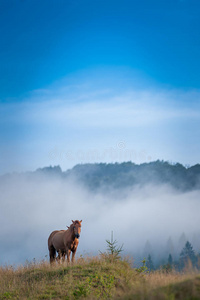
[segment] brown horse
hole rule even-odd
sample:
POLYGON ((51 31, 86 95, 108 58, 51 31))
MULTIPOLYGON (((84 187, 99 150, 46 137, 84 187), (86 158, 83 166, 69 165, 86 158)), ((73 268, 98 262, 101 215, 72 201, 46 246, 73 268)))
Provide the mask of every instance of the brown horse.
POLYGON ((79 221, 78 220, 74 221, 72 219, 72 223, 68 229, 66 230, 56 230, 51 233, 48 239, 48 247, 49 251, 50 263, 54 262, 56 258, 56 251, 58 254, 58 259, 60 260, 62 256, 64 262, 65 256, 66 254, 67 256, 67 261, 70 262, 70 255, 72 251, 72 262, 74 262, 75 254, 78 246, 81 229, 81 225, 82 221, 83 220, 79 221))

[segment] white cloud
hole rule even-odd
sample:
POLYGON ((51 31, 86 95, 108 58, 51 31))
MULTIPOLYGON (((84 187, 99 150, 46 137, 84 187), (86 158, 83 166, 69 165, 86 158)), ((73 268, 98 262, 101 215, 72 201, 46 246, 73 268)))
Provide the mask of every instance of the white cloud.
POLYGON ((109 90, 109 94, 106 94, 106 91, 92 91, 83 95, 81 93, 77 96, 65 95, 57 91, 58 96, 55 95, 51 96, 55 92, 46 91, 42 102, 40 102, 41 98, 40 93, 28 102, 26 101, 21 103, 3 104, 3 111, 1 120, 5 122, 10 114, 10 121, 23 122, 28 124, 30 123, 51 124, 55 125, 60 124, 64 126, 69 125, 73 127, 82 126, 96 126, 101 128, 109 126, 112 127, 131 127, 146 126, 176 119, 189 119, 194 118, 199 119, 200 115, 199 105, 200 91, 182 92, 184 91, 162 91, 158 90, 140 91, 130 91, 122 93, 118 95, 113 91, 109 90))
MULTIPOLYGON (((31 162, 36 161, 33 166, 28 159, 26 169, 34 169, 40 166, 52 164, 60 164, 64 168, 73 166, 69 160, 64 162, 60 160, 51 161, 47 155, 55 148, 60 152, 65 153, 69 151, 77 152, 79 150, 84 151, 97 150, 102 153, 107 149, 114 146, 122 140, 128 148, 138 152, 145 151, 154 159, 164 159, 193 164, 198 162, 200 145, 198 141, 200 124, 200 111, 199 107, 200 91, 165 90, 156 88, 139 90, 134 90, 129 88, 125 91, 115 88, 95 88, 90 85, 64 86, 33 92, 29 98, 19 103, 6 103, 2 104, 1 124, 3 131, 1 146, 3 153, 11 153, 13 148, 15 152, 12 157, 16 156, 19 160, 18 165, 26 165, 27 156, 32 156, 31 162), (185 142, 188 149, 188 155, 183 151, 185 142), (196 143, 196 150, 191 149, 196 143)), ((11 170, 5 164, 5 159, 3 159, 4 169, 11 170)), ((73 164, 80 163, 78 157, 73 164)))

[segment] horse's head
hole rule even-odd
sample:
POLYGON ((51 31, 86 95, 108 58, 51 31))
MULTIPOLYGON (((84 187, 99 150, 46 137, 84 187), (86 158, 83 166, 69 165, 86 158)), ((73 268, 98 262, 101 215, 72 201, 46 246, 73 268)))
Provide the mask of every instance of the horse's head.
POLYGON ((72 220, 73 226, 73 230, 76 238, 79 238, 80 236, 81 230, 81 226, 82 220, 80 221, 77 220, 75 221, 72 220))

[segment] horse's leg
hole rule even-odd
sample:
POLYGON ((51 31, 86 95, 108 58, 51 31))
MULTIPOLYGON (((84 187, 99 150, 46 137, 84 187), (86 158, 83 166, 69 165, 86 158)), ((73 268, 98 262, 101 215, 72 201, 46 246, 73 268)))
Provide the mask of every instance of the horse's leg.
POLYGON ((52 246, 54 245, 50 246, 49 251, 50 263, 53 263, 55 261, 56 255, 56 249, 52 246))
POLYGON ((57 260, 59 264, 61 261, 62 254, 60 249, 58 252, 58 255, 57 260))
POLYGON ((66 249, 67 259, 68 264, 70 262, 70 258, 71 250, 70 249, 66 249))
POLYGON ((77 250, 78 242, 76 242, 73 249, 72 258, 72 263, 73 263, 75 259, 75 255, 77 250))
POLYGON ((65 255, 66 255, 65 251, 62 251, 62 261, 64 264, 65 260, 65 255))
POLYGON ((74 263, 75 258, 76 250, 72 252, 72 263, 74 263))

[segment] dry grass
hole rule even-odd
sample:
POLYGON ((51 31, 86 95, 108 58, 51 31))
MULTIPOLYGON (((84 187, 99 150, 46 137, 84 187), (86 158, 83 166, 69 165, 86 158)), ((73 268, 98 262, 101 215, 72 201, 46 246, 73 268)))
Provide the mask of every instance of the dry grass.
POLYGON ((194 271, 180 273, 173 271, 170 273, 160 271, 156 271, 149 274, 145 274, 139 284, 135 285, 131 291, 127 291, 127 293, 118 298, 129 300, 127 299, 150 300, 176 300, 174 299, 183 300, 196 300, 200 299, 200 274, 193 270, 194 271))
POLYGON ((196 276, 196 273, 195 275, 192 273, 183 273, 175 272, 167 273, 159 271, 155 272, 154 272, 148 275, 146 275, 146 282, 153 288, 157 288, 161 286, 165 286, 171 284, 181 282, 188 279, 188 278, 192 278, 196 276))
POLYGON ((74 265, 58 264, 51 266, 46 262, 30 264, 13 269, 11 266, 0 268, 0 299, 79 299, 83 298, 92 299, 145 299, 149 300, 154 299, 160 300, 167 299, 173 300, 174 299, 200 299, 200 278, 199 274, 192 272, 179 273, 173 272, 170 273, 156 272, 149 274, 139 273, 131 267, 130 263, 126 260, 122 261, 117 261, 113 263, 106 259, 101 257, 93 257, 91 258, 79 258, 74 265))

